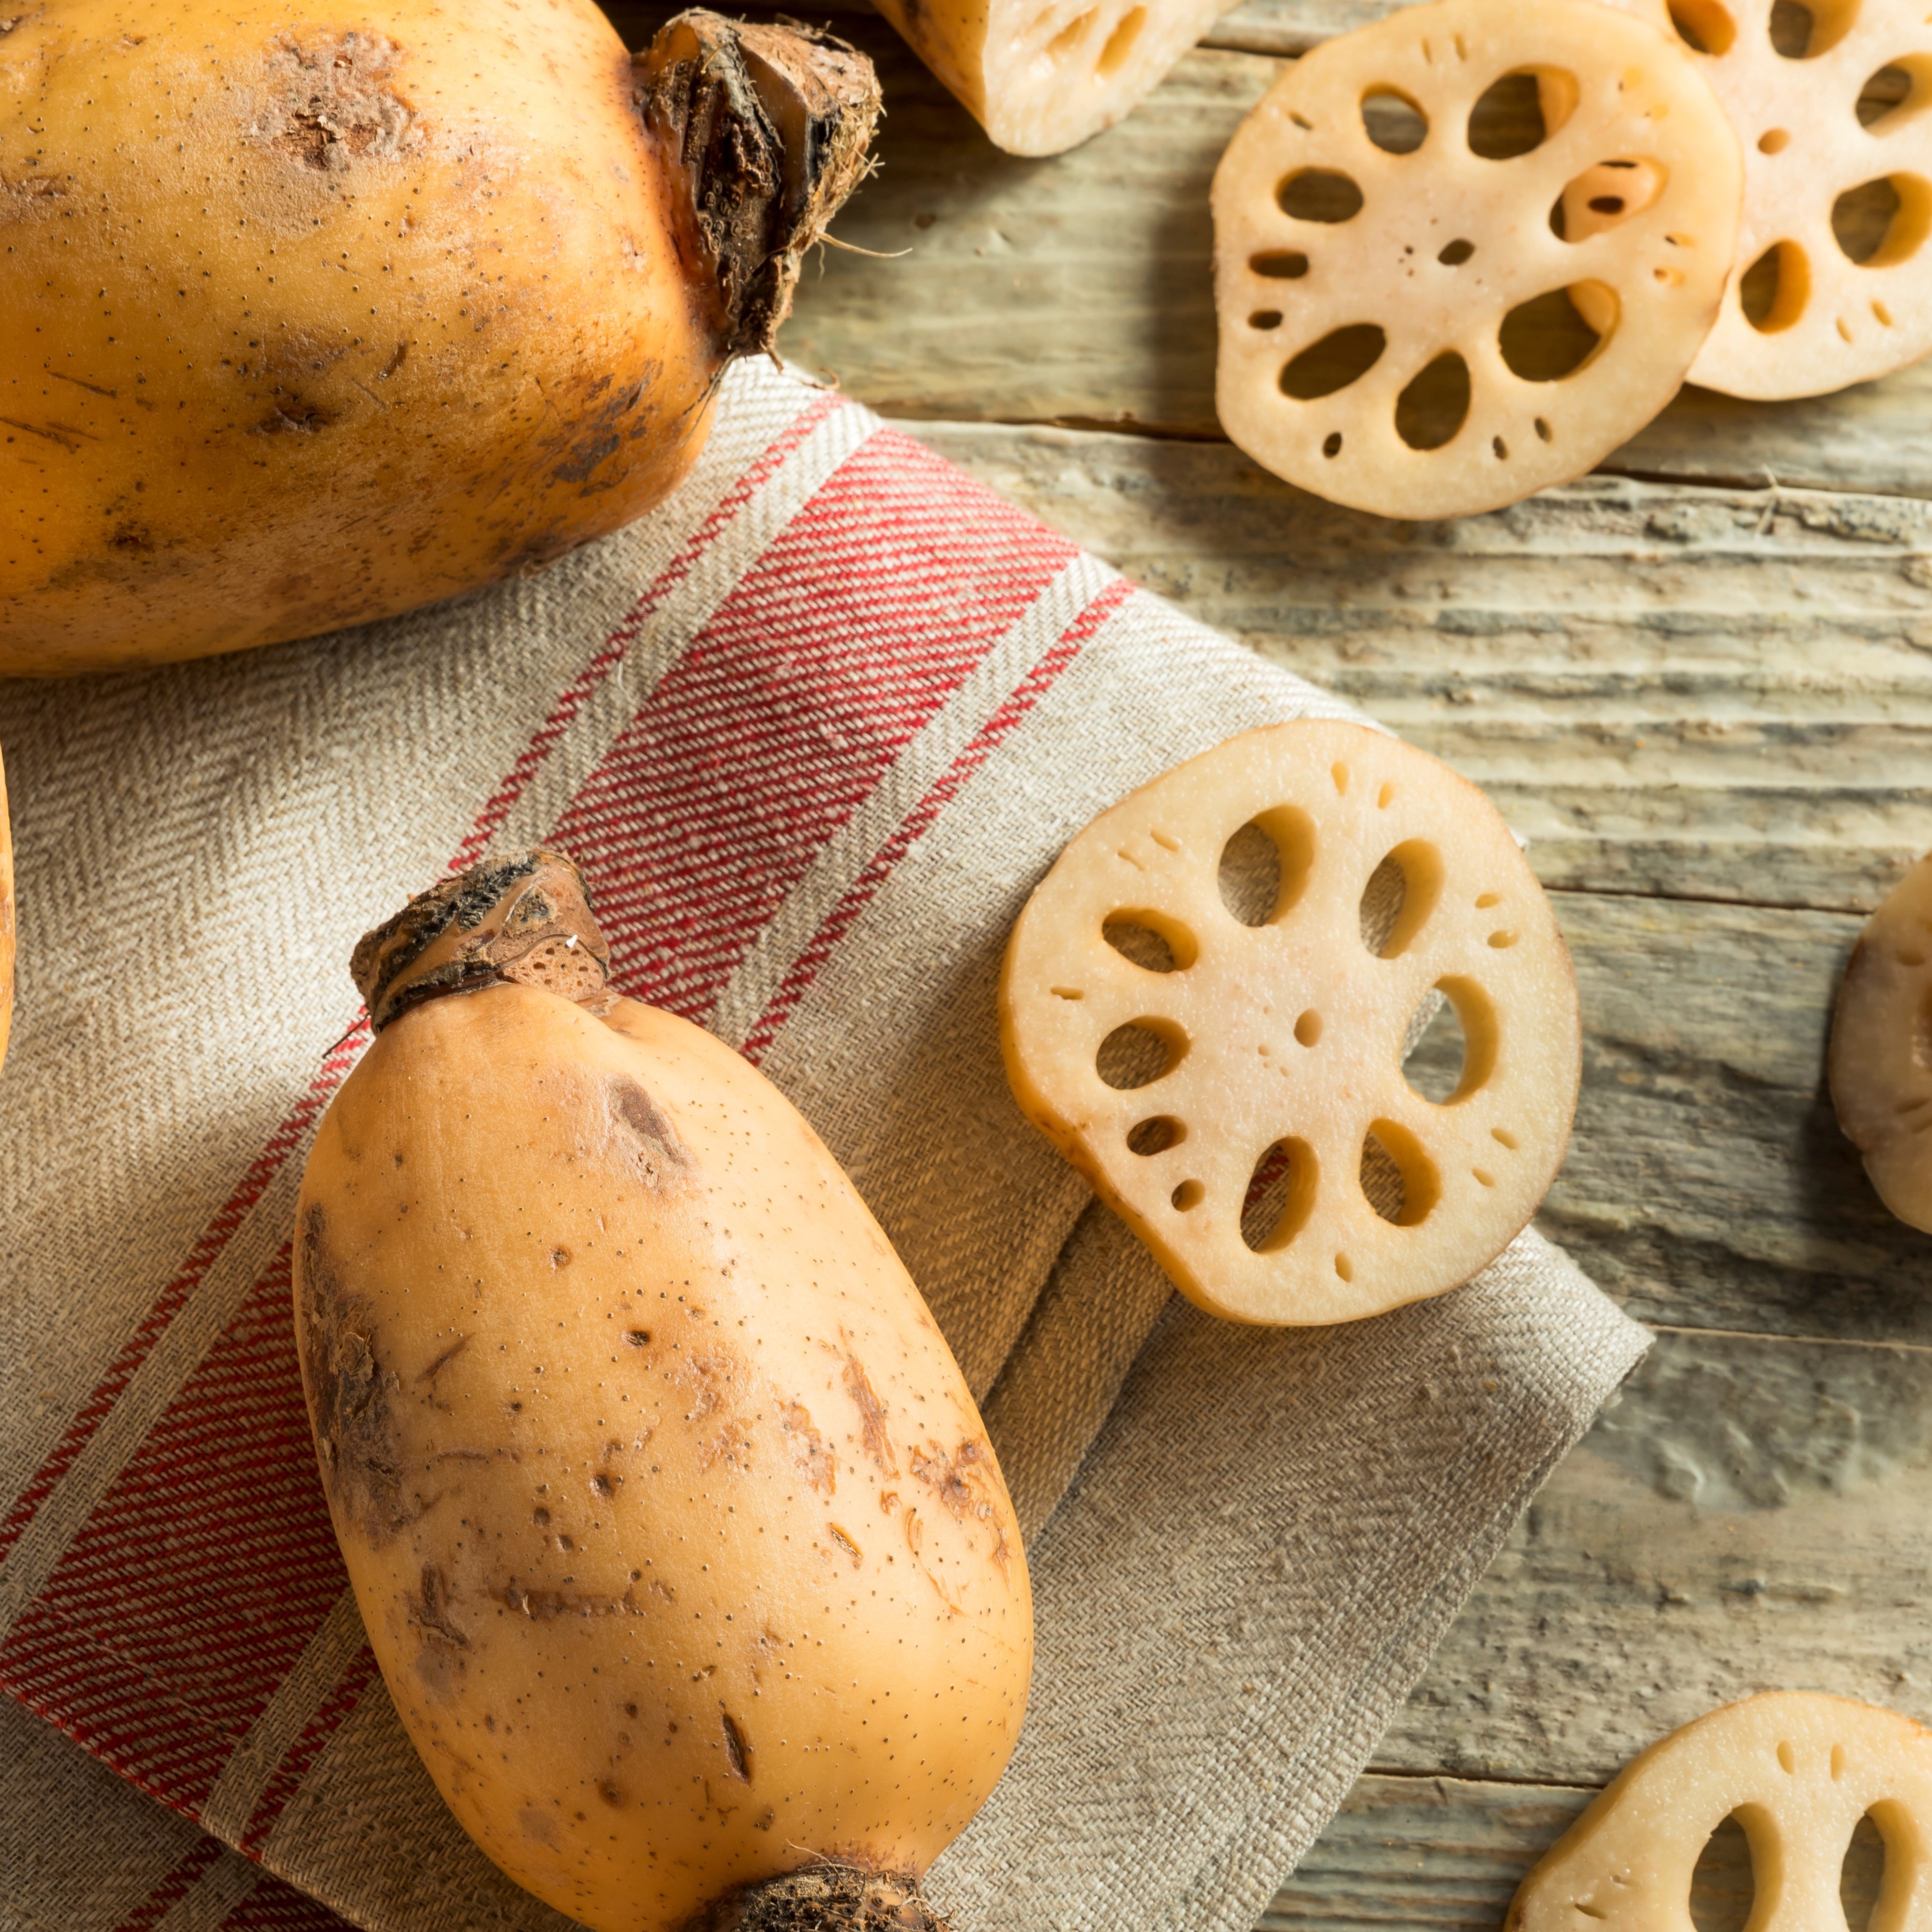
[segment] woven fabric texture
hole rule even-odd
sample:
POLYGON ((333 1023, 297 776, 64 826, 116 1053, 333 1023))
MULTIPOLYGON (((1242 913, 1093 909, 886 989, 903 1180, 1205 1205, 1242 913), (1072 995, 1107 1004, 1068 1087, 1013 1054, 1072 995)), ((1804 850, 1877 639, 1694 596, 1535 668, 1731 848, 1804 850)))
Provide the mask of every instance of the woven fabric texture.
POLYGON ((357 1924, 390 1932, 562 1925, 469 1846, 410 1754, 364 1642, 315 1478, 290 1330, 289 1242, 294 1193, 314 1124, 367 1039, 344 965, 356 938, 439 874, 499 846, 554 842, 583 866, 626 992, 704 1024, 765 1069, 825 1136, 899 1248, 980 1396, 1030 1540, 1040 1640, 1032 1712, 1009 1774, 932 1882, 970 1932, 1244 1928, 1337 1804, 1464 1593, 1537 1485, 1639 1357, 1646 1337, 1534 1233, 1456 1294, 1339 1331, 1236 1330, 1176 1304, 1152 1263, 1019 1115, 1004 1082, 992 1013, 999 955, 1024 897, 1070 836, 1138 784, 1244 728, 1348 708, 1186 619, 860 408, 765 364, 734 371, 710 444, 683 489, 652 517, 530 579, 356 633, 148 674, 0 688, 20 874, 20 1011, 0 1094, 0 1893, 18 1924, 139 1932, 357 1924))

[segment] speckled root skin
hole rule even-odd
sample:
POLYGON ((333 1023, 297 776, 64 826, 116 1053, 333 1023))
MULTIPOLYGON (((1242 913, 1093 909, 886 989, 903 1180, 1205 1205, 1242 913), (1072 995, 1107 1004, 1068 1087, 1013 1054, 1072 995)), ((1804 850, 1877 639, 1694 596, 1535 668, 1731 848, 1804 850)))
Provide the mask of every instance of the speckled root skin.
POLYGON ((884 1235, 808 1123, 752 1066, 703 1030, 608 989, 602 941, 568 860, 539 850, 495 859, 425 893, 357 949, 356 975, 382 1023, 320 1126, 298 1202, 294 1280, 297 1341, 325 1492, 369 1639, 404 1726, 457 1819, 511 1877, 596 1932, 688 1932, 692 1927, 933 1932, 916 1881, 991 1792, 1018 1738, 1031 1666, 1031 1606, 1021 1536, 982 1424, 945 1342, 884 1235))
POLYGON ((743 29, 702 11, 678 16, 634 62, 592 0, 382 1, 350 17, 281 0, 23 0, 0 10, 0 674, 54 674, 232 651, 381 618, 536 568, 650 510, 681 481, 705 443, 717 374, 730 356, 768 346, 800 261, 861 172, 878 94, 863 58, 776 26, 743 29))

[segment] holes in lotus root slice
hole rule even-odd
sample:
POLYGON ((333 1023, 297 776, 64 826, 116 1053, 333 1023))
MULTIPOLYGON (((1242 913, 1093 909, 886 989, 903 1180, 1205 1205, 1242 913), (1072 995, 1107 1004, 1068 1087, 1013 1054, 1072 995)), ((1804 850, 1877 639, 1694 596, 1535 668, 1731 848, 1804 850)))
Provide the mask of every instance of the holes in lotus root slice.
POLYGON ((1095 1072, 1107 1086, 1120 1092, 1134 1090, 1151 1084, 1169 1074, 1185 1055, 1188 1043, 1185 1034, 1172 1022, 1159 1018, 1146 1018, 1124 1023, 1112 1030, 1100 1042, 1094 1060, 1095 1072))
POLYGON ((1460 352, 1450 350, 1437 356, 1406 385, 1396 401, 1394 418, 1397 434, 1407 446, 1422 452, 1439 448, 1453 440, 1467 419, 1472 395, 1468 365, 1460 352))
POLYGON ((1126 1136, 1126 1144, 1131 1153, 1144 1157, 1162 1153, 1180 1144, 1185 1136, 1184 1125, 1169 1116, 1154 1116, 1137 1123, 1126 1136))
POLYGON ((1552 207, 1550 224, 1553 233, 1575 245, 1642 213, 1656 201, 1666 184, 1665 171, 1655 160, 1646 157, 1622 157, 1598 162, 1569 182, 1552 207))
POLYGON ((1358 906, 1358 929, 1364 948, 1382 959, 1395 959, 1407 951, 1423 930, 1440 896, 1445 874, 1442 851, 1432 840, 1420 838, 1407 841, 1387 853, 1370 872, 1358 906))
POLYGON ((1510 372, 1526 383, 1562 381, 1578 374, 1598 354, 1615 330, 1616 297, 1605 285, 1594 283, 1553 290, 1514 306, 1504 316, 1498 332, 1498 349, 1510 372))
POLYGON ((1877 268, 1909 261, 1922 248, 1932 227, 1932 188, 1920 177, 1900 173, 1870 180, 1838 196, 1832 210, 1832 228, 1834 239, 1847 260, 1859 266, 1877 268))
POLYGON ((1482 1090, 1494 1072, 1502 1032, 1493 1003, 1480 982, 1472 978, 1453 975, 1438 982, 1432 992, 1438 997, 1417 1009, 1419 1016, 1429 1009, 1424 1024, 1410 1030, 1414 1042, 1403 1061, 1404 1078, 1418 1096, 1436 1106, 1459 1106, 1482 1090))
POLYGON ((1276 196, 1283 212, 1295 220, 1327 225, 1339 225, 1353 219, 1364 204, 1360 189, 1350 176, 1337 170, 1305 168, 1282 179, 1276 196))
POLYGON ((1291 250, 1269 250, 1256 254, 1250 258, 1250 266, 1254 274, 1268 280, 1296 280, 1306 275, 1310 258, 1304 253, 1291 250))
POLYGON ((1906 1926, 1918 1910, 1928 1831, 1932 1832, 1932 1734, 1897 1713, 1846 1699, 1784 1691, 1756 1697, 1714 1711, 1650 1747, 1591 1804, 1522 1882, 1507 1917, 1511 1932, 1573 1932, 1579 1923, 1601 1922, 1610 1932, 1689 1922, 1705 1932, 1760 1924, 1789 1928, 1906 1926))
POLYGON ((1126 65, 1147 22, 1146 8, 1136 5, 1122 16, 1109 34, 1094 68, 1096 79, 1103 82, 1113 80, 1126 65))
POLYGON ((1425 1222, 1442 1196, 1441 1175, 1418 1137, 1408 1128, 1394 1120, 1378 1120, 1371 1124, 1364 1138, 1357 1172, 1364 1198, 1378 1217, 1395 1226, 1412 1228, 1425 1222))
POLYGON ((1719 56, 1728 51, 1737 38, 1736 21, 1729 10, 1718 0, 1670 0, 1667 11, 1670 23, 1684 43, 1695 52, 1719 56))
POLYGON ((1382 328, 1374 324, 1354 324, 1337 328, 1300 352, 1283 367, 1279 382, 1282 394, 1304 401, 1330 396, 1358 382, 1380 358, 1388 340, 1382 328))
POLYGON ((1888 374, 1932 350, 1932 118, 1922 111, 1932 96, 1932 20, 1925 8, 1890 8, 1876 0, 1779 0, 1768 8, 1724 2, 1735 31, 1715 34, 1676 4, 1666 13, 1663 0, 1614 0, 1676 33, 1728 111, 1744 149, 1746 190, 1730 290, 1690 372, 1690 380, 1734 395, 1766 400, 1820 394, 1888 374))
MULTIPOLYGON (((1690 1919, 1696 1932, 1744 1932, 1755 1905, 1757 1888, 1755 1862, 1743 1813, 1734 1811, 1720 1821, 1708 1838, 1692 1872, 1690 1886, 1690 1919)), ((1761 1812, 1754 1821, 1761 1839, 1767 1834, 1769 1822, 1761 1812)))
POLYGON ((1415 101, 1399 90, 1384 86, 1372 88, 1362 98, 1361 112, 1364 130, 1372 143, 1385 152, 1397 154, 1412 154, 1421 147, 1429 133, 1429 119, 1415 101))
POLYGON ((1034 894, 1010 940, 1000 990, 1003 1043, 1016 1096, 1131 1225, 1181 1288, 1210 1310, 1248 1322, 1345 1320, 1454 1286, 1493 1256, 1532 1213, 1559 1156, 1575 1090, 1580 1042, 1573 980, 1549 908, 1507 829, 1480 795, 1425 754, 1358 725, 1310 721, 1249 733, 1153 782, 1076 838, 1034 894), (1445 1000, 1463 1040, 1431 1087, 1428 1060, 1406 1079, 1404 1057, 1445 1000), (1142 952, 1157 939, 1176 964, 1142 952))
POLYGON ((1682 380, 1720 302, 1733 249, 1742 170, 1735 137, 1687 52, 1581 0, 1435 0, 1324 43, 1286 71, 1231 142, 1215 178, 1218 405, 1223 426, 1240 447, 1278 476, 1340 502, 1390 516, 1434 518, 1490 508, 1584 472, 1663 407, 1682 380), (1290 300, 1261 266, 1290 252, 1306 263, 1290 300), (1559 416, 1532 388, 1559 380, 1568 385, 1559 416))
POLYGON ((1856 22, 1863 0, 1774 0, 1768 18, 1768 36, 1772 50, 1786 60, 1812 60, 1822 56, 1843 40, 1856 22))
POLYGON ((1766 250, 1740 278, 1738 297, 1740 309, 1752 328, 1766 334, 1790 329, 1803 316, 1809 304, 1811 283, 1809 259, 1804 250, 1795 242, 1783 242, 1766 250))
POLYGON ((1240 827, 1223 845, 1216 869, 1216 888, 1222 905, 1240 924, 1258 927, 1279 919, 1291 910, 1304 890, 1314 859, 1316 834, 1312 821, 1304 811, 1283 806, 1262 814, 1240 827))
POLYGON ((1509 160, 1533 152, 1558 130, 1574 107, 1580 92, 1575 75, 1560 70, 1526 68, 1501 76, 1482 92, 1469 112, 1466 135, 1471 152, 1486 160, 1509 160))
POLYGON ((1186 926, 1162 912, 1125 909, 1112 914, 1102 925, 1102 938, 1125 958, 1150 972, 1164 974, 1184 969, 1192 964, 1198 951, 1193 936, 1186 926))
POLYGON ((1251 1252, 1266 1255, 1284 1250, 1302 1231, 1312 1211, 1318 1193, 1318 1167, 1314 1151, 1306 1142, 1291 1136, 1271 1144, 1255 1162, 1244 1192, 1240 1224, 1241 1239, 1251 1252))
POLYGON ((1860 126, 1881 140, 1904 128, 1910 119, 1920 114, 1932 97, 1932 56, 1921 55, 1901 60, 1889 62, 1872 74, 1863 85, 1853 107, 1860 126))

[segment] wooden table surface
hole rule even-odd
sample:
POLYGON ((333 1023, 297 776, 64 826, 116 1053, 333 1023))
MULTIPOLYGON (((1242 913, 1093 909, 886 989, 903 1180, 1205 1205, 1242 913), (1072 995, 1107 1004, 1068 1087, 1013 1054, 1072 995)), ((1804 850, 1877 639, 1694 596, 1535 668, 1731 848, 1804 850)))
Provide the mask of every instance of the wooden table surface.
MULTIPOLYGON (((826 251, 808 272, 783 346, 1014 500, 1254 650, 1347 695, 1484 787, 1530 845, 1576 957, 1586 1028, 1583 1090, 1571 1152, 1539 1224, 1658 1336, 1648 1362, 1527 1512, 1342 1811, 1268 1914, 1278 1928, 1497 1928, 1521 1874, 1591 1793, 1642 1745, 1716 1704, 1768 1687, 1826 1688, 1932 1718, 1932 1621, 1923 1611, 1932 1514, 1932 1244, 1886 1215, 1837 1130, 1822 1082, 1830 1001, 1861 920, 1932 837, 1932 366, 1824 399, 1773 406, 1688 392, 1596 476, 1503 512, 1454 522, 1400 524, 1334 508, 1275 482, 1222 439, 1214 416, 1208 181, 1222 147, 1290 53, 1385 9, 1362 0, 1250 0, 1124 124, 1061 158, 1023 161, 1000 154, 861 0, 844 0, 838 26, 878 60, 886 90, 879 170, 836 225, 842 238, 895 260, 826 251)), ((1704 1928, 1741 1924, 1749 1867, 1735 1844, 1708 1874, 1704 1928)))

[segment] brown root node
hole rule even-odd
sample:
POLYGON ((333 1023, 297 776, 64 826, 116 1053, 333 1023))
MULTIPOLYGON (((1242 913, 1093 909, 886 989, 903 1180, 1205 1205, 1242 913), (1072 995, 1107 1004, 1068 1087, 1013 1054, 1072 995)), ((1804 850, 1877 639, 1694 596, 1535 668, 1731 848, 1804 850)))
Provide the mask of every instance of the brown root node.
POLYGON ((953 1932, 950 1922, 922 1894, 917 1880, 911 1874, 882 1872, 828 1861, 736 1890, 717 1900, 686 1932, 953 1932))
POLYGON ((866 154, 881 105, 878 83, 869 60, 844 43, 806 28, 767 22, 740 23, 699 8, 676 16, 634 59, 638 109, 683 190, 678 210, 679 244, 698 287, 710 291, 711 326, 718 352, 727 357, 766 352, 787 315, 804 253, 818 241, 869 166, 866 154))
POLYGON ((490 859, 412 898, 402 911, 363 938, 355 950, 350 968, 377 1031, 424 1000, 512 981, 543 988, 578 1003, 595 1006, 605 995, 610 955, 594 920, 581 874, 568 856, 542 848, 490 859))

